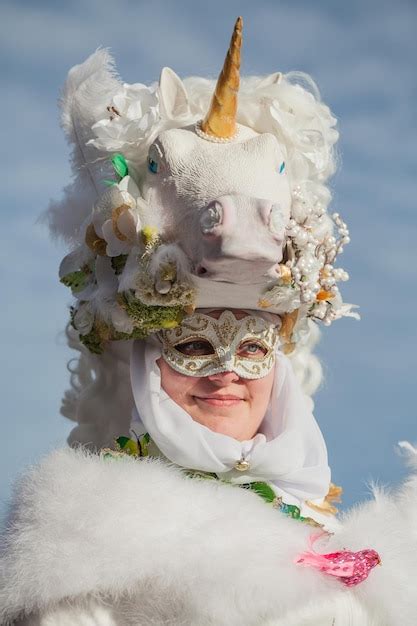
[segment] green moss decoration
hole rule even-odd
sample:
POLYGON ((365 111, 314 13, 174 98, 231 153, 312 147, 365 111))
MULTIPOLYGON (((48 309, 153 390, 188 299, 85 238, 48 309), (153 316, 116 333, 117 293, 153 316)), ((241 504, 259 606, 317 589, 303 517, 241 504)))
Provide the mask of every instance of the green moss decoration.
MULTIPOLYGON (((96 316, 91 332, 84 334, 79 333, 80 342, 91 352, 95 354, 101 354, 109 341, 118 340, 143 339, 152 333, 164 329, 173 328, 179 325, 186 314, 183 306, 148 306, 136 298, 132 290, 118 295, 118 302, 125 310, 134 323, 134 327, 131 333, 118 332, 113 326, 96 316)), ((79 332, 74 322, 78 307, 72 306, 70 310, 70 322, 73 328, 79 332)), ((123 264, 122 254, 120 257, 115 257, 117 263, 123 264)))
POLYGON ((118 256, 111 258, 111 264, 114 271, 116 275, 120 275, 122 272, 125 266, 128 256, 123 254, 118 256))
POLYGON ((73 294, 81 292, 86 286, 90 276, 91 272, 84 269, 81 269, 70 273, 60 279, 60 282, 66 286, 71 288, 73 294))
POLYGON ((133 291, 129 291, 121 294, 121 299, 119 303, 123 306, 128 314, 134 321, 136 327, 134 332, 142 331, 144 336, 161 329, 174 327, 180 324, 185 314, 184 310, 182 306, 148 306, 136 298, 133 291))
POLYGON ((79 334, 80 341, 91 353, 96 354, 102 354, 105 346, 105 342, 98 329, 96 326, 93 326, 92 330, 86 335, 79 334))
MULTIPOLYGON (((119 297, 119 303, 134 321, 135 327, 131 333, 127 333, 119 332, 102 320, 98 318, 95 319, 93 327, 90 332, 84 335, 80 333, 79 336, 80 341, 88 350, 94 354, 101 354, 109 341, 118 340, 142 339, 153 333, 165 328, 171 328, 180 324, 185 314, 184 309, 180 306, 173 307, 151 306, 147 306, 137 300, 132 292, 126 292, 119 297)), ((71 307, 71 325, 78 331, 74 323, 74 318, 77 310, 75 307, 71 307)))

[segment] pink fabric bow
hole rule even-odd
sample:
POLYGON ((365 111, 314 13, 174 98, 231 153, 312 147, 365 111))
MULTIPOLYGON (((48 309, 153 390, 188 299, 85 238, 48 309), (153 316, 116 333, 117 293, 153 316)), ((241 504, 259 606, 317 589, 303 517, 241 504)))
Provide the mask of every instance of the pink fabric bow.
POLYGON ((340 578, 341 582, 348 586, 354 586, 364 581, 375 566, 382 563, 378 553, 372 549, 366 549, 356 552, 346 550, 325 554, 320 554, 314 551, 314 543, 325 534, 321 532, 310 536, 309 541, 310 550, 297 555, 294 562, 303 566, 316 568, 326 574, 340 578))

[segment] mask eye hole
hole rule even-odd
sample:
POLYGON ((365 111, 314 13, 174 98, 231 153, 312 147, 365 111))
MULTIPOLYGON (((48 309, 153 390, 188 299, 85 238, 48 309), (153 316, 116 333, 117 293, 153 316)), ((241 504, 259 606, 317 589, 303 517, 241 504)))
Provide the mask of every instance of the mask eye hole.
POLYGON ((214 354, 215 352, 213 347, 209 341, 200 339, 194 339, 196 340, 187 341, 179 344, 175 346, 175 350, 186 356, 194 357, 199 356, 206 356, 214 354))
POLYGON ((264 344, 258 341, 254 340, 247 340, 240 344, 238 348, 237 353, 240 357, 252 359, 261 359, 265 357, 268 351, 264 344))

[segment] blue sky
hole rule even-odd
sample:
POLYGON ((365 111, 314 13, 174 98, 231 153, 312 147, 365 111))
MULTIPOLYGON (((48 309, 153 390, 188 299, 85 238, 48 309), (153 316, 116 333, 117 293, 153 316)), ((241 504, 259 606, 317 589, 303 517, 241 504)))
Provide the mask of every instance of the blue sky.
POLYGON ((243 74, 298 70, 309 72, 319 84, 323 98, 339 119, 340 137, 340 168, 333 180, 334 207, 350 225, 352 242, 345 250, 342 263, 352 280, 344 285, 345 301, 359 303, 363 321, 342 320, 325 330, 319 350, 325 369, 325 380, 316 398, 316 415, 327 440, 334 481, 344 486, 346 505, 367 497, 369 480, 394 485, 404 476, 403 464, 394 448, 399 439, 417 440, 415 390, 417 386, 416 327, 417 286, 416 151, 417 78, 415 73, 417 6, 414 1, 319 1, 195 2, 83 0, 65 3, 4 1, 0 10, 2 74, 2 186, 1 273, 3 300, 1 309, 2 347, 2 453, 0 459, 0 509, 5 504, 12 479, 24 467, 64 440, 72 425, 59 415, 60 399, 67 383, 66 363, 71 356, 61 335, 67 319, 68 292, 57 280, 57 268, 65 250, 49 241, 47 232, 35 222, 52 197, 57 197, 70 178, 67 148, 58 122, 57 97, 70 66, 81 62, 100 45, 111 48, 121 77, 127 82, 150 82, 158 78, 161 67, 168 64, 180 75, 198 74, 217 77, 236 16, 244 16, 243 74))

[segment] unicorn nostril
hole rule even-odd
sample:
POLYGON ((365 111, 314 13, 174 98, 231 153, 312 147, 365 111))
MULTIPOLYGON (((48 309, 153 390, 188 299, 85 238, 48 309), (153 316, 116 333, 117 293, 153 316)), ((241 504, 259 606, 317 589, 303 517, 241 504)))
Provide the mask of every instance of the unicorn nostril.
POLYGON ((221 224, 223 216, 223 210, 222 206, 219 202, 215 201, 204 209, 200 218, 200 224, 201 230, 203 234, 211 234, 215 227, 221 224))

